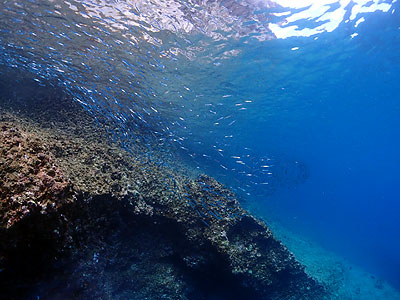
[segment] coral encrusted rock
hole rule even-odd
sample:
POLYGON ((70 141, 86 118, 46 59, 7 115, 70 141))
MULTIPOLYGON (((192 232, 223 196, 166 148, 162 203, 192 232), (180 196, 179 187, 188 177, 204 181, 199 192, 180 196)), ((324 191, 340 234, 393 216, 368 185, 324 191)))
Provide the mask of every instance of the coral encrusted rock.
MULTIPOLYGON (((191 178, 176 171, 135 157, 115 145, 84 137, 83 129, 76 135, 44 129, 34 122, 16 117, 7 117, 8 121, 0 124, 0 299, 142 299, 161 299, 200 300, 204 299, 322 300, 325 296, 324 288, 305 273, 304 268, 278 240, 264 223, 256 219, 243 209, 232 192, 214 179, 204 175, 191 178)), ((86 128, 89 136, 92 129, 86 128)))

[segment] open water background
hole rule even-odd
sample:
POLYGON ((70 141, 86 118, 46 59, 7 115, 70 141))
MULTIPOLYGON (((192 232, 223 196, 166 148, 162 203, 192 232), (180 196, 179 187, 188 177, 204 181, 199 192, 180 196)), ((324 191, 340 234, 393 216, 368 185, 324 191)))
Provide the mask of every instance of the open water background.
POLYGON ((52 1, 44 0, 12 1, 2 0, 0 6, 0 56, 2 93, 10 98, 30 97, 29 93, 11 88, 18 82, 27 80, 51 89, 59 87, 97 117, 100 126, 105 120, 118 126, 109 136, 128 149, 139 141, 148 147, 145 156, 158 151, 165 151, 186 161, 189 166, 216 177, 237 192, 246 206, 256 202, 261 214, 272 215, 297 232, 305 235, 383 278, 400 288, 400 220, 400 155, 400 19, 398 3, 394 1, 322 1, 293 1, 291 9, 286 2, 224 1, 52 1))

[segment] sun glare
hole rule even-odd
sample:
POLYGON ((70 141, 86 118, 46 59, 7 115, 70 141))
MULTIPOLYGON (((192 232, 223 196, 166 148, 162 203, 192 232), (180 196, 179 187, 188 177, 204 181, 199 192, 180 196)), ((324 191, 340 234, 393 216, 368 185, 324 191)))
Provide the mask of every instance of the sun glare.
POLYGON ((277 13, 276 16, 285 16, 282 22, 276 23, 271 23, 269 27, 277 38, 285 38, 297 36, 302 36, 306 37, 311 36, 325 32, 332 32, 343 22, 353 21, 357 19, 355 28, 360 23, 365 20, 364 17, 358 15, 378 11, 386 12, 390 11, 393 5, 397 0, 391 1, 384 3, 378 0, 316 0, 300 0, 296 1, 290 0, 274 0, 274 2, 283 7, 285 11, 277 13), (300 28, 297 24, 300 20, 309 21, 314 21, 315 27, 300 28), (350 16, 345 20, 346 12, 350 11, 350 16), (297 10, 295 13, 290 10, 297 10))

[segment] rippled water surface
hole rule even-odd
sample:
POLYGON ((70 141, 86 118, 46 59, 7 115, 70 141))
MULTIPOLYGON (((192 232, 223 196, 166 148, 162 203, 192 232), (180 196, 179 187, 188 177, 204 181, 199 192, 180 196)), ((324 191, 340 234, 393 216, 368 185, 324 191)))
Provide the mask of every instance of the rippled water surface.
POLYGON ((255 202, 259 213, 274 216, 290 227, 383 277, 400 288, 399 198, 400 134, 400 16, 397 1, 331 0, 312 0, 178 1, 90 0, 74 1, 34 0, 14 1, 3 0, 0 4, 0 76, 10 84, 27 78, 43 86, 63 89, 102 122, 113 122, 118 128, 109 134, 124 147, 133 148, 138 140, 149 148, 145 155, 164 150, 168 155, 182 159, 191 167, 210 174, 232 188, 250 208, 255 202))

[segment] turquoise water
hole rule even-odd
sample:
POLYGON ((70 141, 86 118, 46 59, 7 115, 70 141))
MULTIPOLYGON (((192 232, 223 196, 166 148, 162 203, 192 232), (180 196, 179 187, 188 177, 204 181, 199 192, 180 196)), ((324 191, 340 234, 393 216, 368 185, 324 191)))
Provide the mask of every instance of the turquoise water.
POLYGON ((191 167, 214 176, 236 192, 246 207, 256 202, 260 213, 276 217, 287 226, 390 282, 400 290, 400 243, 398 239, 400 231, 400 177, 399 173, 400 161, 400 17, 397 1, 249 1, 85 1, 3 1, 0 5, 0 54, 1 76, 9 81, 30 80, 43 86, 62 89, 98 118, 99 122, 112 121, 120 128, 109 135, 127 149, 138 139, 148 146, 146 157, 157 151, 164 151, 183 160, 191 167), (20 75, 7 79, 11 69, 20 75))

